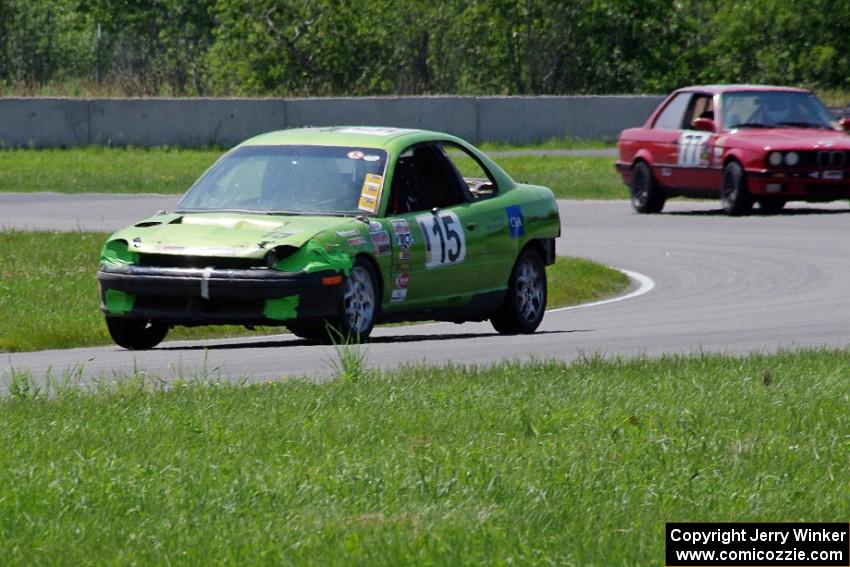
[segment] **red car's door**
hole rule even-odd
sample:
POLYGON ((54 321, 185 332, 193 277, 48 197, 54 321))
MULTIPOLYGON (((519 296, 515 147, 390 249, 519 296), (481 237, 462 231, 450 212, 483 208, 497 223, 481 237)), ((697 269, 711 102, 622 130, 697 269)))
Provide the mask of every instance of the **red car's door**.
POLYGON ((717 133, 703 130, 697 130, 694 126, 694 121, 699 118, 714 120, 714 103, 713 98, 710 94, 694 93, 683 120, 683 128, 680 132, 677 142, 676 171, 674 178, 675 186, 686 189, 707 190, 711 189, 719 191, 720 183, 720 169, 713 166, 713 154, 717 138, 717 133))
POLYGON ((646 147, 652 155, 654 176, 661 185, 669 187, 680 187, 681 178, 679 170, 680 139, 683 131, 684 117, 689 108, 693 93, 687 92, 681 92, 673 97, 659 114, 645 138, 646 147))

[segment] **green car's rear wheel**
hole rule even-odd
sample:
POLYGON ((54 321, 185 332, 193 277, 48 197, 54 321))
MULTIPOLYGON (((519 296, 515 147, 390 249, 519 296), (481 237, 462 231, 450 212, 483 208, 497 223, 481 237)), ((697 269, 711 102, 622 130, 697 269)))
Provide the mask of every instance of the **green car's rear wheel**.
POLYGON ((115 317, 106 317, 106 324, 111 337, 117 345, 130 350, 144 350, 152 348, 159 344, 165 337, 168 332, 169 328, 166 324, 156 321, 115 317))
POLYGON ((535 250, 527 249, 521 253, 514 266, 509 282, 507 296, 498 311, 491 316, 490 320, 494 328, 501 334, 526 334, 533 333, 540 324, 545 313, 547 298, 547 286, 545 266, 540 256, 535 250))

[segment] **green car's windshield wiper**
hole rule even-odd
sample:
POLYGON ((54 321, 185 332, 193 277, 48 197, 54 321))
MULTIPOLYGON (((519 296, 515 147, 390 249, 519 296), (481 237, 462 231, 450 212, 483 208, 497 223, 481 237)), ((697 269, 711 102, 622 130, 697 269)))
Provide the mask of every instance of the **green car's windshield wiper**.
POLYGON ((826 129, 833 129, 827 125, 821 124, 808 122, 798 121, 784 121, 776 124, 778 126, 783 126, 801 128, 826 129))
POLYGON ((747 122, 743 123, 737 124, 731 126, 730 128, 772 128, 773 126, 761 123, 751 122, 747 122))

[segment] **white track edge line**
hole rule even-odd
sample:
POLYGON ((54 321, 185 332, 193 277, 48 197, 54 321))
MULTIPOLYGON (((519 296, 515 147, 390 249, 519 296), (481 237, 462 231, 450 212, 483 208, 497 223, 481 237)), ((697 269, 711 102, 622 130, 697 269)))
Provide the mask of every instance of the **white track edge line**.
POLYGON ((632 299, 650 292, 656 285, 654 280, 648 276, 634 271, 611 267, 611 268, 619 271, 625 274, 632 280, 638 282, 638 289, 624 295, 598 301, 571 306, 547 310, 547 313, 559 312, 603 305, 632 299))

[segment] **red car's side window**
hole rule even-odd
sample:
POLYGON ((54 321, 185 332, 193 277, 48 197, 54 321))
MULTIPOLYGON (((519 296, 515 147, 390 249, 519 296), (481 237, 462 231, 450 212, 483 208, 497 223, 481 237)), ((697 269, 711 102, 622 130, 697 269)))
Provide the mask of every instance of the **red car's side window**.
POLYGON ((691 93, 679 93, 668 103, 656 119, 653 127, 658 129, 673 130, 678 130, 683 128, 683 116, 688 106, 689 101, 691 97, 691 93))

